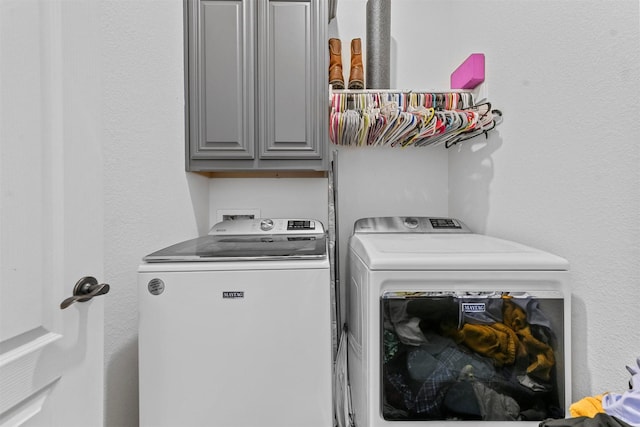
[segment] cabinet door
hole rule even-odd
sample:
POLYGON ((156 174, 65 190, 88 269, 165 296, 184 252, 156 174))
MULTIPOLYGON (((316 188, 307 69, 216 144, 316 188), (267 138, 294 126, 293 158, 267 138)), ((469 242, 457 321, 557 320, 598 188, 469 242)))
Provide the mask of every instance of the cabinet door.
POLYGON ((321 27, 324 16, 320 8, 320 0, 300 0, 296 1, 278 0, 260 1, 258 13, 259 47, 258 51, 260 95, 259 122, 260 127, 258 134, 260 151, 259 155, 260 159, 318 159, 322 157, 322 118, 327 112, 322 110, 322 97, 326 92, 326 86, 321 78, 325 73, 324 53, 321 27))
POLYGON ((189 104, 188 118, 190 147, 189 152, 191 159, 254 159, 255 136, 254 132, 255 88, 254 76, 255 72, 255 0, 189 0, 188 6, 189 70, 188 82, 189 104))

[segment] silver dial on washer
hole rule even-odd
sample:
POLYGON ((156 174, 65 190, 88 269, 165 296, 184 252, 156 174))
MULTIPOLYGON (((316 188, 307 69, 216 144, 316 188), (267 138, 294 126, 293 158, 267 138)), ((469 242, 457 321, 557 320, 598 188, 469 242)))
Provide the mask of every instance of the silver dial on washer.
POLYGON ((274 224, 273 220, 269 219, 264 219, 260 222, 260 226, 261 230, 266 231, 268 231, 272 229, 274 225, 274 224))

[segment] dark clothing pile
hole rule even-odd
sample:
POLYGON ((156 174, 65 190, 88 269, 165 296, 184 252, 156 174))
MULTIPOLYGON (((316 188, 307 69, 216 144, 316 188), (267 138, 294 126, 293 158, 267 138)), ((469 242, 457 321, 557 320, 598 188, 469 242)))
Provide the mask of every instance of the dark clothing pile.
POLYGON ((554 336, 551 326, 534 299, 528 298, 517 299, 506 297, 473 299, 443 296, 439 297, 395 299, 383 300, 383 417, 388 420, 540 420, 563 417, 564 413, 559 400, 555 365, 554 336))

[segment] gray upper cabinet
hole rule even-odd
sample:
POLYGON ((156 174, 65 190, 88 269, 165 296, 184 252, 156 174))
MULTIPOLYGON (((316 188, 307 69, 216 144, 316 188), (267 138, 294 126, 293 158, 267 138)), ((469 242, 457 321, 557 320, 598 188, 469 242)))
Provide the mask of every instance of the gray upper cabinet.
POLYGON ((327 136, 328 102, 326 28, 326 0, 185 0, 186 69, 187 171, 273 170, 326 170, 328 142, 327 136))

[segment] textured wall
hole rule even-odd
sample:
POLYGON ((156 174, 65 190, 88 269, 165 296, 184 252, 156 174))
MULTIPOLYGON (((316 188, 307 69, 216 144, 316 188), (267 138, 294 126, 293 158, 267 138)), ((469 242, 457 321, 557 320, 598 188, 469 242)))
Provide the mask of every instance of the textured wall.
POLYGON ((211 225, 217 223, 217 211, 221 209, 258 209, 261 216, 267 218, 313 218, 321 221, 326 228, 328 224, 327 202, 328 198, 327 178, 267 178, 261 179, 249 178, 245 179, 231 178, 218 178, 210 180, 210 190, 209 221, 211 225))
POLYGON ((182 18, 182 2, 178 0, 152 1, 102 1, 102 58, 104 103, 102 136, 104 143, 105 280, 112 286, 105 305, 105 426, 138 426, 137 347, 137 301, 136 270, 142 256, 168 245, 206 232, 208 224, 208 179, 184 173, 184 143, 182 18))

